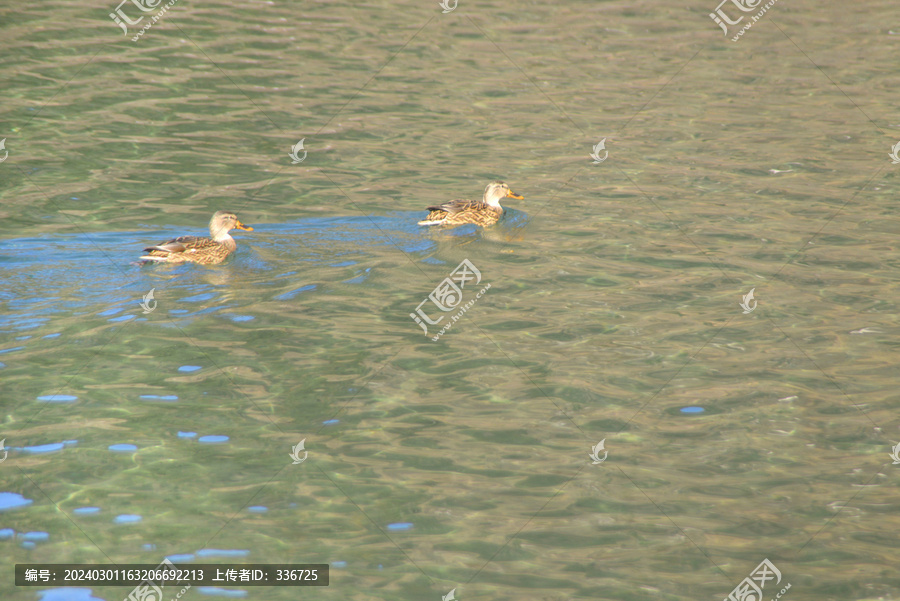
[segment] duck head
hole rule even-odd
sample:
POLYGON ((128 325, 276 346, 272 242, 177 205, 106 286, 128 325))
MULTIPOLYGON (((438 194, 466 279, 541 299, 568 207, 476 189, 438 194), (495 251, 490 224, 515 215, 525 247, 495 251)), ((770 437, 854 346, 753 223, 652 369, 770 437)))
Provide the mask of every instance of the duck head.
POLYGON ((507 184, 501 181, 495 181, 488 184, 485 190, 483 199, 485 203, 492 207, 499 208, 501 207, 500 200, 507 197, 517 199, 523 199, 524 196, 513 193, 507 184))
POLYGON ((227 211, 219 211, 214 214, 209 223, 209 227, 211 235, 214 240, 219 241, 230 237, 228 232, 233 229, 238 229, 246 231, 253 231, 253 228, 240 222, 236 215, 227 211))

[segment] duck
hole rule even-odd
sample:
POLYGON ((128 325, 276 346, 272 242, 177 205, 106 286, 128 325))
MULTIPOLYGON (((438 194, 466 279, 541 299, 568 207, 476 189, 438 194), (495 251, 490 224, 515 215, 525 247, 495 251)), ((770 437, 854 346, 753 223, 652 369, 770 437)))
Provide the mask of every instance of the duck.
POLYGON ((440 205, 427 207, 429 213, 425 220, 419 221, 417 225, 438 225, 450 227, 466 224, 476 224, 484 227, 492 225, 497 222, 504 212, 499 201, 504 198, 524 199, 524 196, 513 193, 507 184, 501 181, 493 181, 486 186, 482 201, 464 200, 452 200, 440 205))
POLYGON ((252 232, 253 228, 242 223, 233 212, 225 211, 217 211, 212 217, 209 223, 210 237, 188 236, 181 236, 159 244, 143 249, 146 254, 140 257, 141 261, 150 262, 183 263, 190 262, 206 265, 217 264, 225 260, 230 254, 236 250, 236 243, 229 233, 233 228, 252 232))

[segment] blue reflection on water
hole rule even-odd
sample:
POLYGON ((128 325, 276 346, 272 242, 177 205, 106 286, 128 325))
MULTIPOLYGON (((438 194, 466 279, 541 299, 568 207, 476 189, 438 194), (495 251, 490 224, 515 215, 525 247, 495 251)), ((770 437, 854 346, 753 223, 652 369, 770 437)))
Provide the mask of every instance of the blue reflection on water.
MULTIPOLYGON (((300 294, 315 292, 322 287, 309 281, 310 268, 321 267, 346 269, 345 284, 355 285, 369 281, 374 266, 366 264, 386 247, 392 247, 427 263, 441 263, 427 256, 437 251, 446 238, 481 236, 480 229, 469 227, 441 231, 416 225, 425 211, 393 211, 384 215, 314 218, 279 224, 254 224, 254 234, 237 234, 238 250, 223 264, 214 266, 178 265, 140 265, 137 260, 143 247, 184 234, 206 235, 205 223, 152 230, 58 234, 0 240, 0 267, 7 275, 0 297, 7 309, 0 317, 0 334, 44 327, 50 319, 63 315, 121 323, 140 317, 140 324, 165 325, 161 315, 193 317, 222 309, 223 297, 220 282, 238 283, 241 273, 271 272, 266 281, 279 288, 276 300, 289 300, 300 294), (158 288, 165 283, 164 313, 142 316, 138 313, 140 300, 152 288, 158 288)), ((525 226, 526 214, 510 208, 495 228, 502 231, 525 226)), ((233 321, 243 321, 253 317, 246 308, 229 305, 233 321)), ((21 351, 25 346, 0 349, 0 354, 21 351)), ((46 332, 45 337, 66 336, 66 331, 46 332)))
POLYGON ((33 501, 32 499, 28 499, 17 493, 7 492, 0 492, 0 511, 18 508, 30 505, 33 501))

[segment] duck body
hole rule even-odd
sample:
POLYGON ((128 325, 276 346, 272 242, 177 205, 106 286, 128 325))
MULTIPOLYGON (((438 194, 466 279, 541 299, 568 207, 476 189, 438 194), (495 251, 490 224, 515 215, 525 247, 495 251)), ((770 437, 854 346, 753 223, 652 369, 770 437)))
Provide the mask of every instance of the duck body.
POLYGON ((139 258, 146 262, 182 263, 189 262, 201 264, 218 264, 225 260, 230 254, 236 250, 236 243, 228 232, 233 229, 239 229, 253 232, 253 228, 240 222, 233 213, 225 211, 219 211, 214 214, 209 223, 210 237, 188 236, 181 236, 144 249, 145 254, 139 258))
POLYGON ((502 207, 494 207, 480 201, 458 199, 450 201, 439 205, 427 207, 429 213, 425 220, 418 222, 419 225, 434 225, 453 226, 471 223, 483 226, 489 226, 497 222, 502 215, 503 211, 502 207))
POLYGON ((468 200, 454 200, 438 205, 427 207, 429 213, 426 219, 418 222, 419 225, 440 225, 446 227, 453 227, 465 224, 473 224, 485 227, 495 224, 503 214, 503 209, 499 200, 507 197, 519 199, 524 199, 521 195, 514 194, 506 184, 500 181, 495 181, 487 185, 482 201, 468 200))

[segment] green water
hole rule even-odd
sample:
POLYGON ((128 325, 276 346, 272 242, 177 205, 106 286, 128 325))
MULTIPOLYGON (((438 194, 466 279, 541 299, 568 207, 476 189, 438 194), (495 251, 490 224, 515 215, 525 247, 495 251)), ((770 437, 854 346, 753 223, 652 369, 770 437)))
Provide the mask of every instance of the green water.
MULTIPOLYGON (((0 465, 0 490, 33 501, 0 514, 0 597, 33 601, 41 589, 13 587, 14 563, 158 563, 168 555, 193 555, 197 563, 332 563, 328 588, 238 588, 250 599, 439 599, 453 588, 457 599, 722 599, 766 557, 783 575, 764 589, 764 600, 790 582, 785 600, 899 599, 897 478, 889 451, 900 440, 896 369, 898 235, 896 167, 887 154, 898 139, 896 66, 900 34, 895 5, 881 0, 861 6, 779 1, 734 44, 708 16, 716 4, 464 1, 444 15, 438 3, 178 2, 135 43, 108 17, 116 2, 47 3, 0 8, 4 47, 0 136, 9 154, 0 165, 0 433, 9 455, 0 465), (229 209, 256 230, 235 233, 238 251, 222 266, 138 266, 141 248, 181 234, 202 234, 213 211, 229 209), (416 225, 426 206, 455 198, 475 198, 496 178, 526 199, 507 199, 504 220, 490 229, 427 230, 416 225), (409 314, 466 258, 482 276, 462 289, 462 306, 491 285, 437 341, 431 340, 456 312, 422 309, 440 323, 425 334, 409 314), (595 165, 588 154, 603 137, 609 158, 595 165), (296 165, 287 154, 301 138, 308 156, 296 165), (595 466, 588 454, 603 439, 608 458, 595 466), (303 439, 308 458, 294 466, 289 452, 303 439), (238 558, 195 555, 205 549, 245 552, 238 558), (757 306, 745 315, 739 303, 752 288, 757 306), (30 531, 50 534, 30 546, 17 536, 30 531), (156 308, 145 314, 140 303, 152 288, 156 308), (123 513, 143 516, 139 523, 115 524, 123 513), (210 434, 229 438, 215 445, 197 440, 210 434), (53 394, 76 398, 70 402, 41 402, 53 394)), ((96 599, 122 600, 131 589, 96 586, 96 599)), ((121 9, 134 20, 141 12, 130 2, 121 9)), ((81 599, 72 591, 48 599, 81 599)), ((192 589, 182 599, 208 598, 192 589)))

